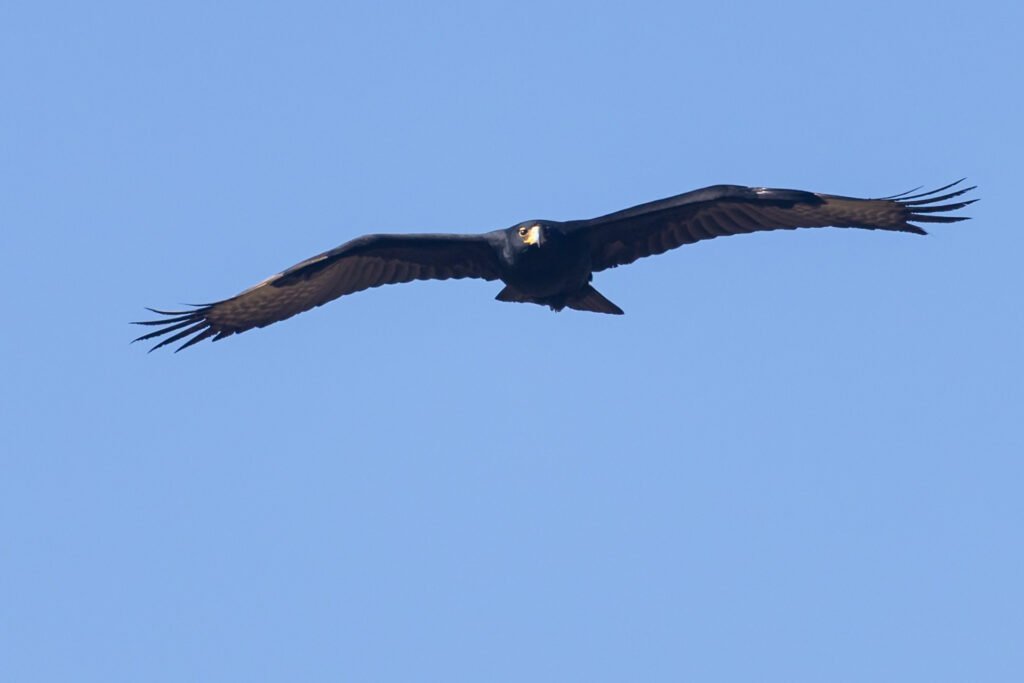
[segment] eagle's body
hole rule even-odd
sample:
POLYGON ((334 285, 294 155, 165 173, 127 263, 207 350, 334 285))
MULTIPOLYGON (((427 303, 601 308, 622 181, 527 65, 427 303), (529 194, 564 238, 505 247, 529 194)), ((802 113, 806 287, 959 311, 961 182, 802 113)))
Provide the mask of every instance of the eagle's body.
POLYGON ((907 193, 879 199, 862 199, 792 190, 719 185, 652 202, 593 219, 561 222, 543 220, 527 221, 505 229, 474 235, 422 234, 363 236, 302 262, 229 299, 185 311, 153 311, 168 317, 138 324, 161 326, 156 331, 138 338, 137 342, 175 332, 153 349, 190 337, 178 351, 211 336, 214 340, 273 323, 345 295, 381 285, 429 279, 472 278, 502 281, 505 285, 496 298, 501 301, 535 303, 559 310, 565 308, 621 315, 622 310, 591 287, 592 274, 694 242, 722 236, 768 230, 834 226, 926 234, 916 223, 951 223, 967 217, 939 215, 965 207, 976 199, 940 204, 975 188, 966 188, 939 195, 955 184, 917 195, 907 193))
MULTIPOLYGON (((534 303, 548 306, 557 312, 568 306, 579 308, 577 304, 589 288, 589 283, 592 278, 592 266, 583 231, 573 230, 573 224, 550 221, 529 221, 507 230, 487 234, 494 244, 499 245, 501 279, 507 286, 498 295, 497 300, 534 303), (539 241, 535 248, 522 248, 517 245, 518 231, 523 228, 536 231, 539 241)), ((622 312, 617 310, 600 312, 622 312)))

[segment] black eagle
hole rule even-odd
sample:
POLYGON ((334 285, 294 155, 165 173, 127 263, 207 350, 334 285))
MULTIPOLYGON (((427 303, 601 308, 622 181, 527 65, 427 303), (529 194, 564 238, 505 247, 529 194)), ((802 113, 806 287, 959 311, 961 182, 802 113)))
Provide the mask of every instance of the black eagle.
POLYGON ((968 219, 962 216, 939 215, 961 209, 977 199, 951 201, 975 188, 969 187, 942 193, 960 184, 963 179, 935 190, 914 195, 915 190, 883 198, 864 199, 795 190, 716 185, 587 220, 564 221, 532 220, 483 234, 379 234, 363 236, 301 262, 228 299, 182 311, 149 310, 165 318, 134 323, 159 327, 135 342, 169 335, 150 350, 184 340, 177 352, 212 336, 213 341, 257 327, 264 327, 340 297, 374 287, 417 280, 464 278, 500 280, 506 285, 496 296, 498 301, 536 303, 560 312, 564 308, 620 315, 624 312, 590 285, 593 274, 698 241, 750 232, 830 226, 927 234, 916 223, 950 223, 968 219))

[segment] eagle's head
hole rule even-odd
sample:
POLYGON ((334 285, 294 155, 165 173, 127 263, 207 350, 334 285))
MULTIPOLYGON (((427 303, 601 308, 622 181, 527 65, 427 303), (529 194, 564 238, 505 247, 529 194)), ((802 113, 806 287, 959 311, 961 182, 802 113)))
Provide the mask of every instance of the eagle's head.
POLYGON ((543 221, 527 221, 518 224, 508 229, 511 244, 516 251, 520 251, 532 248, 538 248, 542 247, 549 236, 549 230, 543 221))

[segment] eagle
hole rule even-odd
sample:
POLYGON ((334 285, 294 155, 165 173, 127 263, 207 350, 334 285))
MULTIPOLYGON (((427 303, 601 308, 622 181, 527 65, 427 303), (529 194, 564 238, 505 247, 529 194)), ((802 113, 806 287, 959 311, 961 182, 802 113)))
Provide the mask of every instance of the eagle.
POLYGON ((496 297, 498 301, 531 303, 549 307, 618 315, 624 311, 591 286, 593 274, 685 245, 722 236, 782 229, 837 227, 927 234, 917 223, 953 223, 969 217, 947 215, 978 200, 960 198, 975 187, 961 187, 963 179, 937 189, 918 193, 921 188, 882 198, 857 198, 798 190, 730 185, 714 185, 590 219, 566 221, 531 220, 482 234, 366 234, 301 262, 230 298, 177 311, 146 309, 162 318, 133 323, 157 328, 133 341, 144 341, 164 337, 150 351, 184 340, 176 352, 212 337, 214 341, 258 327, 264 327, 344 296, 379 286, 413 281, 476 278, 505 284, 496 297))

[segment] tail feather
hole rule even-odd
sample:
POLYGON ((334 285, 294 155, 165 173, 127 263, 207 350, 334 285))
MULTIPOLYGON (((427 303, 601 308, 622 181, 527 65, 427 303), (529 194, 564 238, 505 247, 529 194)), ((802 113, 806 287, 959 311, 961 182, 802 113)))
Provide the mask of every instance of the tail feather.
POLYGON ((625 312, 615 304, 606 298, 590 285, 588 285, 572 297, 567 300, 566 305, 570 308, 577 310, 619 315, 621 315, 625 312))
POLYGON ((556 298, 535 298, 521 292, 509 286, 502 289, 495 298, 499 301, 529 303, 548 306, 555 311, 559 311, 566 307, 577 310, 619 315, 624 313, 621 309, 602 295, 592 287, 593 286, 588 285, 571 296, 564 298, 560 296, 556 298))

